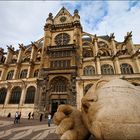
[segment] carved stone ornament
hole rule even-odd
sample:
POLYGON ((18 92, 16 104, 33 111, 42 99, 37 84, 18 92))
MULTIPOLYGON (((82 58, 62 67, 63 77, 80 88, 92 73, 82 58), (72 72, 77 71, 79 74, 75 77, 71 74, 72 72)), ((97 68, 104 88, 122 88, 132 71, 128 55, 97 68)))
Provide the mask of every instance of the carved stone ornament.
POLYGON ((62 23, 66 21, 66 17, 64 16, 63 15, 60 19, 60 20, 62 23))

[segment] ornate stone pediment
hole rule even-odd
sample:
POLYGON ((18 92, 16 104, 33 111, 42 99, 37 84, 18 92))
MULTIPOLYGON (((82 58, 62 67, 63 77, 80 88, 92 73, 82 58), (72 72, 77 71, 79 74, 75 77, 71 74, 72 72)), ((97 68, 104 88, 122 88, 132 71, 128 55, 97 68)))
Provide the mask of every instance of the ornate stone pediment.
POLYGON ((62 7, 60 11, 58 13, 54 18, 54 24, 59 24, 70 23, 74 20, 73 19, 72 15, 68 12, 66 8, 62 7))

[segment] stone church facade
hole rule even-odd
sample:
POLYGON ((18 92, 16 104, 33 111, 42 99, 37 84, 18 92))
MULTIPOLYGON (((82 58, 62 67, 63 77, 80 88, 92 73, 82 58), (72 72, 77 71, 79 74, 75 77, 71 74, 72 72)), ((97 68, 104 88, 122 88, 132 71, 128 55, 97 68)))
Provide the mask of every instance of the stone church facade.
POLYGON ((15 51, 12 46, 7 46, 9 50, 5 53, 1 47, 0 52, 0 112, 1 116, 7 115, 9 112, 13 114, 17 111, 21 111, 23 116, 27 116, 28 112, 49 112, 53 113, 56 111, 58 104, 70 104, 80 109, 81 103, 81 99, 90 87, 98 80, 102 78, 120 78, 125 79, 135 85, 140 87, 140 44, 133 44, 132 37, 132 32, 128 32, 125 37, 123 42, 117 42, 113 33, 111 35, 99 36, 84 32, 80 21, 80 17, 77 10, 75 10, 73 16, 63 7, 54 18, 51 12, 46 20, 44 28, 44 33, 43 37, 27 46, 19 43, 19 49, 15 51))

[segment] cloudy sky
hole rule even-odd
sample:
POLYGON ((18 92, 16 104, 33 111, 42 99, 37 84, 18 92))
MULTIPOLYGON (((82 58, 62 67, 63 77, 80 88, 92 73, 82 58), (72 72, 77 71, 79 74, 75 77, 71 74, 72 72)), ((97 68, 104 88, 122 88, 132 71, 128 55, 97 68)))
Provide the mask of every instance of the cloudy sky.
POLYGON ((114 32, 115 34, 116 40, 122 42, 127 32, 132 31, 133 37, 133 42, 136 44, 140 44, 140 1, 136 0, 124 1, 109 1, 105 0, 91 1, 77 1, 79 0, 71 1, 46 1, 44 0, 40 1, 0 1, 0 47, 4 48, 6 52, 7 48, 6 45, 13 45, 18 50, 18 43, 22 43, 26 45, 33 41, 37 40, 43 36, 43 28, 45 21, 48 16, 49 12, 52 12, 54 17, 63 6, 68 9, 73 16, 73 11, 78 8, 81 19, 81 21, 83 28, 83 30, 92 34, 103 35, 109 35, 114 32))

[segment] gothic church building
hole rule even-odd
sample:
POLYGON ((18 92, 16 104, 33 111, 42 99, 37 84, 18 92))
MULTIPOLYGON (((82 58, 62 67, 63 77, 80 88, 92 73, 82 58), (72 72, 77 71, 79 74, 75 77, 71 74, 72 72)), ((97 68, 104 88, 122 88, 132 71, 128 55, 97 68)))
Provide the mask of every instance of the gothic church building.
POLYGON ((14 50, 13 46, 7 46, 9 50, 5 53, 1 47, 0 52, 0 116, 6 116, 10 112, 13 116, 17 110, 22 112, 22 116, 27 116, 28 113, 33 111, 37 113, 43 112, 45 113, 50 112, 53 114, 56 110, 59 104, 70 104, 80 109, 81 105, 81 99, 90 87, 98 80, 102 78, 122 78, 137 86, 140 86, 140 44, 133 44, 132 37, 132 32, 128 32, 124 38, 123 42, 116 41, 114 34, 100 36, 84 32, 80 21, 80 17, 77 9, 72 16, 67 9, 63 7, 54 18, 51 12, 46 20, 44 28, 44 35, 38 40, 26 46, 19 44, 19 50, 14 50))

